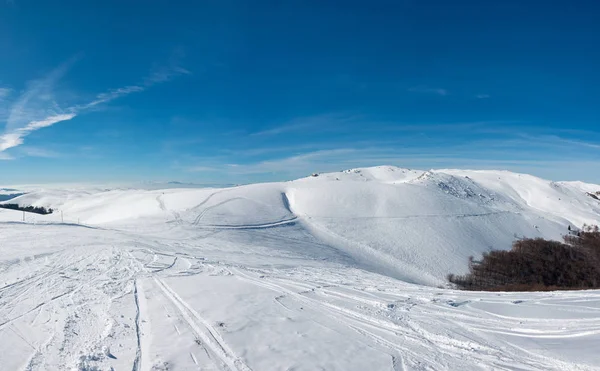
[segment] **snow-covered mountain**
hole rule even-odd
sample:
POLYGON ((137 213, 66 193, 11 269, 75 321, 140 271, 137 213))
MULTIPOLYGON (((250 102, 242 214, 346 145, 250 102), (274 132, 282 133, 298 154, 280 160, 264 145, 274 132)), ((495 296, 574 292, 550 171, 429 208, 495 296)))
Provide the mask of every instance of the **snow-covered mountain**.
POLYGON ((600 222, 600 201, 592 196, 600 186, 580 183, 557 183, 522 174, 497 171, 438 170, 422 171, 383 166, 316 175, 290 182, 258 184, 226 188, 143 190, 80 187, 24 188, 25 194, 5 202, 56 209, 55 213, 45 216, 0 208, 0 368, 8 370, 255 370, 455 370, 459 369, 594 370, 600 363, 600 291, 528 293, 463 292, 444 287, 447 272, 461 273, 467 269, 467 257, 494 248, 509 248, 515 236, 558 238, 569 226, 600 222))
MULTIPOLYGON (((600 201, 589 196, 589 192, 600 191, 600 186, 582 183, 554 182, 523 174, 499 171, 439 170, 424 171, 385 166, 312 175, 292 182, 257 184, 219 189, 120 190, 106 191, 74 189, 32 191, 9 202, 27 205, 50 207, 62 211, 63 220, 94 225, 115 225, 123 228, 140 220, 150 224, 166 225, 184 230, 220 228, 261 228, 281 225, 281 231, 300 229, 323 243, 351 257, 358 266, 409 282, 431 285, 441 285, 449 272, 465 272, 468 257, 493 249, 508 249, 516 236, 539 237, 559 239, 569 225, 600 224, 600 201)), ((57 221, 57 214, 36 219, 57 221)))

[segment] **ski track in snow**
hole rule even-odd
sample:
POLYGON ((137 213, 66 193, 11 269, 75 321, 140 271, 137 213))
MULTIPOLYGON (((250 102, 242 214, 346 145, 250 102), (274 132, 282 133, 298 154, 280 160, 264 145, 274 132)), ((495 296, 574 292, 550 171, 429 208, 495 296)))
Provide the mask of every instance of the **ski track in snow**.
MULTIPOLYGON (((129 243, 120 249, 110 246, 91 254, 85 249, 85 256, 53 254, 63 260, 63 264, 50 264, 48 271, 38 272, 40 279, 21 280, 2 290, 0 314, 15 313, 0 325, 3 336, 13 334, 28 346, 29 358, 22 361, 21 367, 30 370, 50 369, 64 364, 80 370, 108 369, 119 361, 134 370, 184 369, 192 365, 219 370, 259 370, 240 355, 252 350, 252 345, 228 341, 234 334, 222 334, 219 325, 202 315, 189 300, 177 293, 177 277, 196 264, 200 271, 191 276, 218 277, 231 277, 230 286, 235 287, 238 281, 271 292, 272 302, 283 315, 289 312, 305 318, 316 326, 327 328, 345 339, 387 356, 390 370, 474 368, 479 364, 495 369, 594 369, 593 365, 579 364, 555 358, 548 352, 537 353, 530 348, 506 339, 554 339, 568 344, 570 338, 598 337, 600 333, 600 294, 594 291, 584 294, 568 293, 561 303, 561 293, 525 294, 508 294, 462 293, 399 283, 379 276, 369 275, 363 278, 357 269, 345 278, 342 272, 310 269, 304 270, 300 267, 280 269, 251 268, 238 264, 221 263, 190 256, 186 251, 172 253, 175 249, 171 245, 147 241, 140 245, 129 243), (149 287, 170 306, 169 319, 176 318, 180 323, 174 327, 182 337, 181 326, 188 327, 190 346, 200 347, 206 356, 202 359, 191 350, 185 357, 175 354, 165 363, 154 353, 152 343, 160 341, 161 334, 144 334, 144 321, 148 321, 148 312, 140 309, 141 286, 149 287), (540 319, 498 315, 469 305, 473 303, 488 301, 511 306, 524 305, 513 297, 533 296, 526 301, 539 302, 537 308, 547 305, 568 309, 576 300, 590 305, 575 306, 595 316, 581 319, 540 319), (97 317, 119 297, 129 297, 131 333, 116 333, 111 336, 111 330, 97 331, 98 321, 75 324, 80 307, 86 307, 93 312, 88 316, 97 317), (114 335, 131 337, 131 349, 123 354, 115 350, 114 335), (36 323, 44 330, 44 325, 59 330, 46 339, 28 335, 36 323), (51 321, 40 321, 43 312, 56 315, 64 321, 62 325, 48 326, 51 321), (70 279, 78 282, 58 295, 55 290, 64 289, 66 277, 61 272, 74 272, 70 279), (32 292, 36 284, 39 297, 28 305, 27 295, 20 295, 21 290, 32 292), (111 275, 120 291, 102 289, 111 275), (89 295, 105 290, 114 295, 95 300, 89 295), (494 341, 494 334, 507 335, 501 343, 494 341), (84 271, 86 266, 91 273, 78 278, 80 268, 84 271), (514 327, 527 320, 529 329, 514 327), (53 345, 60 340, 64 343, 62 348, 53 345), (552 326, 551 321, 560 321, 560 325, 552 326), (82 348, 65 348, 71 344, 82 348), (561 326, 570 327, 563 330, 555 328, 561 326), (544 305, 544 300, 556 301, 544 305)), ((151 329, 160 326, 151 322, 151 329)), ((145 300, 153 301, 157 297, 149 297, 145 300)))
MULTIPOLYGON (((449 178, 447 174, 407 172, 396 180, 386 168, 369 173, 361 170, 322 176, 322 180, 306 179, 284 186, 252 186, 220 190, 187 191, 181 198, 176 191, 131 193, 136 201, 154 210, 148 215, 84 227, 41 217, 22 224, 19 212, 0 211, 0 368, 8 370, 121 370, 144 371, 201 369, 229 371, 286 370, 516 370, 600 370, 600 291, 524 293, 465 292, 403 282, 382 274, 385 264, 405 264, 407 278, 435 277, 437 264, 444 264, 450 255, 424 263, 417 261, 429 251, 393 250, 383 248, 375 233, 389 227, 404 227, 403 223, 456 223, 472 234, 484 228, 501 236, 494 224, 518 220, 541 224, 530 231, 552 227, 563 219, 552 215, 538 216, 508 197, 523 191, 516 186, 503 193, 497 184, 493 196, 479 185, 511 174, 468 174, 474 179, 449 178), (420 196, 415 187, 430 187, 418 205, 448 201, 450 205, 398 211, 398 206, 420 196), (373 193, 390 191, 395 207, 372 197, 367 181, 381 176, 384 171, 386 182, 373 193), (315 191, 314 183, 331 180, 334 191, 324 195, 315 191), (352 177, 358 188, 350 193, 338 186, 342 177, 352 177), (361 195, 354 205, 376 210, 361 214, 344 206, 357 194, 361 195), (410 197, 397 201, 395 187, 403 187, 410 197)), ((119 211, 105 211, 95 199, 86 217, 121 217, 119 211)), ((542 210, 538 200, 547 197, 527 191, 527 202, 542 210)), ((429 240, 412 239, 402 246, 428 246, 429 240)), ((592 203, 579 218, 588 218, 596 212, 592 203)), ((452 253, 468 254, 454 245, 461 245, 450 239, 452 253)), ((552 187, 567 195, 571 188, 558 184, 552 187)), ((585 198, 576 198, 572 204, 583 208, 585 198)), ((410 224, 402 236, 420 224, 410 224)))
MULTIPOLYGON (((33 370, 59 368, 62 364, 81 370, 108 369, 114 364, 130 364, 131 370, 184 369, 202 360, 208 369, 229 370, 259 369, 239 355, 252 350, 252 344, 232 343, 227 339, 235 334, 221 335, 218 324, 200 314, 194 305, 177 292, 177 277, 211 276, 230 277, 271 292, 272 301, 281 313, 291 312, 372 350, 388 356, 389 370, 431 369, 453 369, 460 366, 481 364, 496 369, 593 369, 593 366, 562 361, 545 352, 539 354, 521 345, 505 342, 498 344, 493 341, 493 334, 529 339, 548 338, 567 342, 569 338, 599 337, 600 333, 600 294, 593 292, 568 296, 590 301, 590 305, 579 307, 596 314, 590 319, 561 321, 569 330, 548 329, 548 321, 529 319, 530 331, 512 329, 522 320, 509 316, 503 317, 475 308, 469 308, 469 304, 488 297, 505 305, 517 306, 512 299, 496 299, 494 295, 479 293, 479 298, 473 299, 474 293, 460 293, 397 283, 384 277, 368 275, 366 283, 360 280, 360 270, 345 278, 335 268, 329 278, 326 268, 313 277, 315 267, 304 270, 300 267, 281 269, 250 268, 237 263, 224 263, 198 258, 198 246, 177 252, 176 246, 148 241, 140 235, 139 242, 128 242, 123 247, 81 248, 46 256, 37 265, 35 259, 12 265, 7 271, 16 271, 20 265, 36 264, 38 269, 31 269, 31 276, 6 285, 0 291, 0 311, 3 319, 0 326, 3 336, 16 335, 29 355, 18 368, 33 370), (169 315, 177 317, 180 324, 176 329, 187 326, 191 334, 189 341, 202 348, 206 355, 203 360, 191 350, 185 359, 175 353, 169 361, 161 363, 154 353, 152 345, 162 334, 143 334, 145 315, 140 309, 139 296, 144 294, 143 286, 152 286, 172 308, 169 315), (110 330, 98 332, 99 321, 77 323, 79 309, 85 307, 93 313, 88 316, 96 319, 120 297, 129 297, 131 331, 114 335, 131 337, 130 349, 122 354, 117 351, 110 330), (396 289, 380 289, 378 285, 400 286, 396 289), (94 298, 94 293, 104 292, 112 295, 94 298), (50 325, 54 316, 62 325, 50 325), (196 272, 184 273, 195 265, 196 272), (38 335, 29 335, 38 326, 38 335), (110 291, 104 286, 114 281, 110 291), (38 319, 48 316, 46 322, 38 319), (61 341, 62 348, 54 344, 61 341), (104 351, 108 346, 112 353, 104 351), (188 253, 194 251, 196 258, 188 253), (447 299, 462 296, 467 298, 447 299)), ((531 294, 537 300, 551 299, 560 300, 550 306, 569 305, 569 297, 561 305, 560 294, 531 294)), ((523 297, 528 294, 504 294, 523 297)), ((150 323, 151 329, 159 326, 150 323)))

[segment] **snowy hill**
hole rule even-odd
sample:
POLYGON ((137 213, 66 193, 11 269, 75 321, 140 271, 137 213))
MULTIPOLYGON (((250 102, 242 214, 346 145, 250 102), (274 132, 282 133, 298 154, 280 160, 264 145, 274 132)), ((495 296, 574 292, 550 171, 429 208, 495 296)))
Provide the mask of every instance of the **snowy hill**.
MULTIPOLYGON (((183 230, 215 228, 252 228, 287 225, 291 229, 301 229, 326 244, 353 258, 358 266, 409 282, 431 285, 441 285, 449 272, 461 273, 465 271, 468 256, 477 256, 488 250, 509 248, 515 236, 538 237, 560 239, 568 225, 600 224, 600 203, 586 194, 600 186, 578 183, 558 183, 523 174, 500 171, 439 170, 423 171, 384 166, 317 175, 290 182, 259 184, 219 189, 170 189, 154 191, 126 190, 103 191, 77 190, 42 190, 26 194, 10 201, 26 205, 50 207, 61 212, 68 221, 97 225, 110 224, 125 228, 141 218, 147 223, 173 226, 183 230)), ((36 219, 58 221, 56 215, 36 219)))
POLYGON ((320 181, 326 180, 347 181, 374 181, 384 183, 401 183, 416 179, 424 173, 423 171, 410 169, 405 169, 392 166, 376 166, 378 167, 364 168, 360 168, 345 170, 340 172, 316 174, 303 180, 307 180, 314 179, 320 181))
POLYGON ((57 209, 47 216, 0 209, 0 360, 3 369, 48 370, 294 370, 454 370, 459 369, 594 370, 600 362, 600 291, 531 293, 460 292, 444 287, 446 274, 466 271, 468 257, 495 248, 508 248, 516 236, 560 238, 569 226, 600 222, 600 201, 587 194, 599 191, 600 186, 582 183, 552 182, 527 175, 498 171, 437 170, 421 171, 382 166, 312 176, 294 181, 221 188, 144 190, 79 187, 14 187, 10 192, 27 192, 6 202, 57 209))

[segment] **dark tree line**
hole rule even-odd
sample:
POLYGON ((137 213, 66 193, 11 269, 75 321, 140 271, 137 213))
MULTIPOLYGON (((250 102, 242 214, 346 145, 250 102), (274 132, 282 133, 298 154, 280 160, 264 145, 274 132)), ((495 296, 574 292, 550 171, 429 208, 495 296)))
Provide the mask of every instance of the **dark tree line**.
POLYGON ((40 207, 32 206, 21 206, 17 204, 0 204, 0 208, 23 211, 28 212, 46 215, 47 214, 51 214, 54 210, 51 208, 40 207))
POLYGON ((449 275, 447 279, 462 289, 469 290, 500 291, 529 291, 564 289, 585 289, 600 288, 600 232, 597 226, 586 226, 576 235, 568 235, 564 237, 564 243, 540 239, 522 239, 514 242, 511 250, 505 251, 496 250, 483 254, 483 258, 479 261, 474 261, 471 256, 469 263, 469 273, 465 275, 449 275))

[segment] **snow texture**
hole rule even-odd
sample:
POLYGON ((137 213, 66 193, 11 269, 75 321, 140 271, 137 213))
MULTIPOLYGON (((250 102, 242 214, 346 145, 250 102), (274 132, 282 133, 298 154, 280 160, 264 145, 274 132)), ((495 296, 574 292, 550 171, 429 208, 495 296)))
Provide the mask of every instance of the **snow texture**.
POLYGON ((120 190, 49 188, 11 190, 28 193, 5 202, 57 209, 53 215, 39 215, 0 209, 0 360, 2 370, 383 370, 444 370, 467 369, 582 370, 598 369, 600 340, 600 292, 489 293, 456 291, 446 286, 445 275, 467 271, 467 258, 495 248, 508 249, 516 236, 560 239, 568 225, 600 224, 600 201, 588 195, 600 191, 600 186, 575 182, 552 182, 524 174, 496 171, 439 170, 422 171, 385 166, 312 176, 296 181, 214 189, 120 190))

